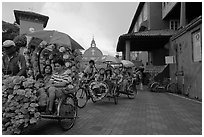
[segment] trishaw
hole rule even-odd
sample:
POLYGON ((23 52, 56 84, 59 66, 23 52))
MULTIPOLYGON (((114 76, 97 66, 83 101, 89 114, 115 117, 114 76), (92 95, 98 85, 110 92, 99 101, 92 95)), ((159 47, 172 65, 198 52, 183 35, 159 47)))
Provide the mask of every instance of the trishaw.
MULTIPOLYGON (((80 65, 80 55, 76 49, 80 49, 80 45, 69 36, 67 34, 56 31, 43 30, 41 31, 36 31, 27 35, 26 37, 30 37, 31 41, 34 40, 32 45, 30 41, 26 46, 21 48, 22 53, 19 54, 24 54, 26 62, 27 68, 27 73, 28 77, 26 78, 23 76, 3 76, 4 80, 2 83, 3 87, 2 90, 3 96, 2 103, 3 101, 2 110, 2 123, 3 123, 2 127, 4 134, 19 134, 23 131, 29 126, 36 124, 40 118, 46 118, 58 120, 59 123, 63 130, 67 130, 73 127, 74 124, 77 117, 77 99, 74 92, 75 91, 74 84, 77 78, 73 77, 76 75, 71 75, 72 73, 76 73, 80 65), (44 113, 47 109, 40 109, 46 107, 46 104, 40 106, 40 102, 39 99, 41 91, 46 91, 45 86, 43 79, 42 72, 45 66, 49 65, 53 67, 53 59, 58 57, 63 59, 65 63, 66 69, 70 69, 70 83, 66 85, 68 86, 63 88, 63 95, 55 100, 54 106, 52 114, 44 113), (42 77, 42 83, 37 79, 37 75, 42 77), (72 71, 74 67, 76 72, 72 71)), ((46 103, 47 98, 43 99, 46 103)))
MULTIPOLYGON (((64 95, 56 100, 54 105, 54 109, 55 111, 52 115, 42 114, 41 113, 41 118, 45 118, 58 120, 59 124, 63 130, 68 130, 73 127, 74 124, 77 117, 77 98, 75 96, 74 91, 69 91, 71 90, 67 88, 63 90, 64 95)), ((48 50, 45 48, 43 49, 41 49, 39 53, 39 57, 38 60, 40 58, 41 52, 42 54, 44 50, 48 50)), ((41 70, 40 65, 39 66, 39 70, 41 70)), ((47 56, 49 56, 48 54, 47 56)))
MULTIPOLYGON (((84 79, 80 81, 79 87, 76 93, 76 96, 78 100, 78 106, 79 108, 83 108, 87 103, 89 99, 91 99, 93 103, 94 103, 103 99, 104 98, 108 98, 110 101, 111 97, 116 105, 118 102, 117 84, 115 80, 111 81, 115 84, 114 85, 111 89, 107 81, 102 81, 98 82, 98 81, 91 79, 93 80, 88 79, 84 79)), ((111 63, 110 65, 113 67, 119 67, 121 72, 122 65, 120 62, 120 64, 116 63, 111 63)))
MULTIPOLYGON (((120 81, 116 80, 115 82, 116 82, 115 86, 116 85, 115 89, 118 97, 120 96, 120 94, 128 95, 126 96, 130 99, 136 98, 135 97, 136 92, 137 94, 136 81, 136 77, 131 76, 133 77, 127 79, 128 81, 128 83, 126 87, 125 86, 125 91, 123 91, 121 90, 122 86, 122 80, 119 84, 118 82, 120 81)), ((123 73, 124 69, 130 68, 131 67, 135 65, 132 62, 124 60, 122 60, 121 63, 114 63, 113 66, 120 66, 119 69, 120 67, 119 71, 120 69, 120 73, 123 73), (130 64, 131 63, 133 64, 130 64)))
MULTIPOLYGON (((42 74, 42 64, 47 65, 51 65, 54 58, 58 58, 59 57, 64 59, 66 63, 65 64, 67 68, 69 68, 71 63, 69 63, 77 60, 74 60, 73 53, 71 49, 75 46, 81 47, 80 46, 80 45, 69 36, 66 34, 61 32, 55 31, 48 31, 42 30, 44 31, 37 31, 30 34, 28 35, 34 38, 36 38, 44 40, 37 48, 36 47, 34 53, 36 56, 37 66, 39 74, 42 74), (70 61, 71 56, 72 60, 70 61), (71 43, 71 45, 67 44, 71 43), (74 43, 75 45, 72 44, 74 43)), ((67 88, 63 90, 64 95, 55 100, 54 107, 54 111, 55 111, 53 115, 41 114, 40 117, 43 118, 53 119, 58 120, 59 123, 63 130, 68 130, 73 127, 74 124, 77 117, 77 98, 75 97, 74 88, 71 92, 67 86, 67 88)))
POLYGON ((110 92, 108 84, 105 82, 97 82, 99 81, 85 79, 81 81, 78 89, 75 96, 77 97, 78 101, 78 107, 81 108, 85 107, 85 106, 90 98, 91 99, 93 103, 94 103, 101 100, 106 97, 110 99, 111 98, 115 99, 114 100, 114 103, 117 104, 118 102, 117 94, 115 90, 111 93, 110 92))

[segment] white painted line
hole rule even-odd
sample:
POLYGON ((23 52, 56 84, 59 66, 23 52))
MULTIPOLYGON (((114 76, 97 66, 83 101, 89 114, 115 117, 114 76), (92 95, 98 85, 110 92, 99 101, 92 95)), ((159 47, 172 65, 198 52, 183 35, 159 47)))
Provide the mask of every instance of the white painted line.
POLYGON ((170 93, 167 92, 167 93, 172 95, 175 96, 186 99, 192 101, 202 104, 202 102, 198 101, 188 98, 181 96, 176 94, 170 93))

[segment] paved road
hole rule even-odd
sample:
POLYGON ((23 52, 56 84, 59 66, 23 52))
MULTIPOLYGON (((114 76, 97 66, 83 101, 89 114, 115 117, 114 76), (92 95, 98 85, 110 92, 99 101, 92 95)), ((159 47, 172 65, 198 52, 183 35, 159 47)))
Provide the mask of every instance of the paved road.
POLYGON ((26 134, 61 135, 126 135, 202 135, 202 104, 189 100, 174 96, 167 93, 153 93, 146 90, 144 91, 139 91, 139 92, 135 99, 128 99, 127 96, 121 96, 119 99, 119 104, 115 105, 112 100, 105 99, 101 102, 93 103, 90 101, 85 108, 79 110, 79 117, 76 122, 76 123, 72 129, 66 132, 62 131, 61 130, 56 121, 50 120, 43 120, 30 130, 30 128, 26 134))

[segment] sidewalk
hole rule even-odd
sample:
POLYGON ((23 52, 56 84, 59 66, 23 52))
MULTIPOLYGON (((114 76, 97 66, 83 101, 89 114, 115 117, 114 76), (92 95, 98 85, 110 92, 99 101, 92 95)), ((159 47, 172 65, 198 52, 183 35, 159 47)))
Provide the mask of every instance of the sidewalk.
MULTIPOLYGON (((112 100, 105 99, 101 102, 93 103, 90 101, 85 108, 79 110, 79 117, 76 122, 73 128, 66 132, 61 131, 55 124, 55 128, 49 124, 50 128, 46 127, 44 131, 39 127, 40 132, 38 131, 34 131, 35 133, 40 134, 56 134, 79 135, 202 135, 202 104, 198 103, 185 99, 174 96, 170 94, 164 93, 154 93, 146 90, 144 91, 139 91, 135 99, 129 99, 124 95, 119 98, 118 105, 115 105, 112 100)), ((47 126, 42 124, 41 126, 47 126)))

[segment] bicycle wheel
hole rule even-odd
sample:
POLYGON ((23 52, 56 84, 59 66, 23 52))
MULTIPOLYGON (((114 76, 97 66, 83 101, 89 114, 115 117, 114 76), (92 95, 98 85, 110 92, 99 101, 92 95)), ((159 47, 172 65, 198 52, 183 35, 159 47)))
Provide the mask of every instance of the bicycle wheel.
POLYGON ((167 85, 167 92, 176 93, 177 91, 177 87, 176 83, 171 83, 167 85))
POLYGON ((75 95, 78 101, 77 106, 80 108, 86 107, 85 106, 88 100, 87 94, 85 90, 86 89, 80 88, 79 88, 76 93, 75 95))
POLYGON ((58 115, 60 116, 58 121, 62 129, 66 131, 67 130, 71 129, 73 126, 76 120, 77 116, 77 104, 73 96, 68 94, 68 95, 60 100, 58 107, 58 115))
POLYGON ((153 82, 150 86, 150 90, 153 92, 157 91, 156 90, 156 87, 160 84, 157 82, 153 82))
POLYGON ((128 90, 128 94, 127 95, 129 99, 134 99, 135 97, 135 92, 132 90, 128 90))

